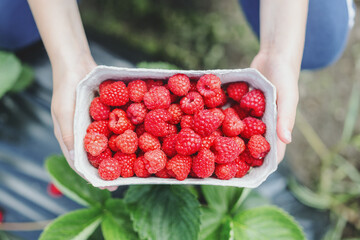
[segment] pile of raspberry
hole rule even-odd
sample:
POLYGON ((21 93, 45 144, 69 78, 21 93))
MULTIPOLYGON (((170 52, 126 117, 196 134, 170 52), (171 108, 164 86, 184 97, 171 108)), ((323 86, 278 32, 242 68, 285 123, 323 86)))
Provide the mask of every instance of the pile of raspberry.
POLYGON ((181 181, 188 177, 197 178, 215 177, 224 180, 244 177, 251 167, 257 167, 262 165, 265 157, 271 148, 264 136, 266 129, 266 125, 261 119, 265 110, 265 98, 263 92, 257 89, 249 89, 249 85, 245 82, 236 82, 222 86, 220 78, 212 74, 206 74, 196 80, 190 80, 185 74, 176 74, 166 81, 150 79, 130 81, 127 85, 123 81, 106 80, 99 85, 99 95, 92 100, 90 108, 90 115, 93 120, 87 129, 87 133, 84 139, 84 145, 89 161, 98 171, 100 178, 107 180, 113 180, 121 177, 126 178, 135 176, 143 178, 154 176, 161 178, 175 178, 181 181))

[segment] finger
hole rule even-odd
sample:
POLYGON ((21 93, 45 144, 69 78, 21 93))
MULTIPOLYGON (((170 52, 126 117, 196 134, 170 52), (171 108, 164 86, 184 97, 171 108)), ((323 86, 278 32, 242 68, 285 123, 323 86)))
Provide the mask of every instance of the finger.
POLYGON ((278 137, 277 140, 277 161, 278 165, 283 159, 285 154, 286 147, 286 144, 282 142, 278 137))
POLYGON ((116 186, 110 186, 106 187, 98 187, 103 190, 106 189, 113 192, 114 191, 115 191, 119 188, 116 186))

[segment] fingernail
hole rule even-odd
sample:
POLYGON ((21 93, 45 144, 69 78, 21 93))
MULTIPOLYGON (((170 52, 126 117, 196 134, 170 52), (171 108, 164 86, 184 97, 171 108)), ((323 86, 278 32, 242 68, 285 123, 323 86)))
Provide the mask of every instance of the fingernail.
POLYGON ((284 130, 284 137, 287 142, 290 143, 292 140, 291 132, 288 130, 284 130))
POLYGON ((74 160, 74 150, 70 150, 69 153, 70 158, 73 162, 74 160))

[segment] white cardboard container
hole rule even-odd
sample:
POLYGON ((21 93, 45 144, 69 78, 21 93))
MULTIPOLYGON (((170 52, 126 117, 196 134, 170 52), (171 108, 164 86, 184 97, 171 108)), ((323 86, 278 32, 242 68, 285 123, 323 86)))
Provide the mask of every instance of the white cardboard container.
POLYGON ((267 177, 277 169, 276 148, 276 142, 277 138, 276 131, 276 121, 277 117, 276 106, 276 89, 266 78, 255 69, 215 70, 171 70, 151 69, 129 68, 123 68, 104 66, 98 66, 83 79, 78 85, 76 91, 76 105, 74 121, 75 169, 80 173, 95 187, 101 187, 140 184, 180 184, 203 185, 216 185, 240 187, 254 188, 258 186, 267 179, 267 177), (125 82, 138 79, 157 79, 167 81, 168 78, 177 73, 181 73, 185 74, 190 78, 198 78, 203 75, 211 73, 216 75, 221 78, 222 83, 227 83, 241 81, 249 82, 250 87, 262 90, 266 99, 266 109, 262 120, 267 124, 267 129, 265 137, 271 146, 271 150, 267 155, 262 166, 251 169, 249 173, 242 178, 235 178, 228 180, 221 180, 214 178, 199 179, 193 178, 188 178, 183 181, 179 181, 175 179, 166 179, 154 177, 144 178, 133 177, 129 178, 121 178, 111 181, 107 181, 103 180, 99 177, 97 169, 92 166, 88 161, 86 151, 84 150, 83 141, 88 126, 91 122, 89 111, 90 104, 96 93, 100 83, 108 79, 121 80, 125 82))

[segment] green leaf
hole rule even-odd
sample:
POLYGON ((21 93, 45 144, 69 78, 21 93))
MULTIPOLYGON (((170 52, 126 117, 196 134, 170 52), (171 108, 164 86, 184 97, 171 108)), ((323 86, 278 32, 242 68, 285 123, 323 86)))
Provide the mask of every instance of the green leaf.
POLYGON ((7 52, 0 51, 0 84, 1 82, 0 89, 0 98, 7 92, 9 91, 17 80, 21 72, 21 64, 17 57, 14 54, 7 52))
POLYGON ((133 220, 135 230, 139 233, 141 238, 153 240, 171 239, 172 240, 186 240, 197 239, 200 225, 200 204, 192 193, 183 186, 173 185, 174 186, 151 185, 139 186, 131 186, 127 192, 125 197, 125 201, 128 205, 128 209, 130 210, 131 219, 133 220))
POLYGON ((138 235, 133 229, 132 224, 129 213, 126 209, 126 205, 124 204, 123 200, 119 199, 109 199, 106 203, 106 208, 107 212, 104 217, 104 219, 101 226, 104 237, 107 240, 114 240, 112 239, 121 240, 128 240, 135 239, 133 240, 139 239, 138 235))
POLYGON ((56 240, 71 239, 75 239, 79 240, 86 239, 94 232, 99 225, 102 219, 102 213, 100 209, 96 208, 92 208, 90 209, 83 209, 77 210, 61 216, 45 228, 44 232, 40 235, 40 240, 56 240))
POLYGON ((0 231, 0 239, 3 240, 20 240, 22 239, 11 234, 4 231, 0 231))
POLYGON ((47 158, 45 164, 46 168, 50 175, 54 183, 59 189, 62 192, 68 197, 77 202, 83 205, 97 205, 104 204, 107 199, 110 198, 110 192, 107 190, 101 190, 90 185, 87 181, 82 178, 72 169, 71 169, 66 160, 63 156, 55 155, 47 158))
POLYGON ((250 239, 253 240, 290 240, 304 240, 305 236, 300 227, 294 220, 292 217, 282 210, 276 207, 270 206, 263 206, 265 207, 260 207, 243 211, 236 215, 233 220, 234 228, 234 235, 236 240, 250 239))
POLYGON ((32 82, 33 84, 34 77, 34 73, 31 67, 27 65, 23 65, 22 70, 17 80, 14 84, 11 89, 12 92, 20 92, 27 88, 32 82))
POLYGON ((173 69, 177 70, 180 69, 176 66, 172 64, 164 62, 141 62, 137 64, 137 67, 140 68, 157 69, 173 69))
POLYGON ((221 228, 220 234, 220 238, 217 239, 226 240, 233 240, 234 238, 234 227, 232 219, 229 217, 225 219, 221 228))
POLYGON ((233 239, 233 226, 231 217, 225 215, 219 214, 216 210, 205 207, 204 206, 201 210, 201 222, 199 238, 200 240, 204 240, 233 239))

